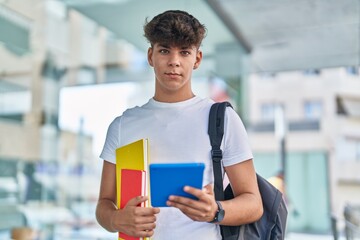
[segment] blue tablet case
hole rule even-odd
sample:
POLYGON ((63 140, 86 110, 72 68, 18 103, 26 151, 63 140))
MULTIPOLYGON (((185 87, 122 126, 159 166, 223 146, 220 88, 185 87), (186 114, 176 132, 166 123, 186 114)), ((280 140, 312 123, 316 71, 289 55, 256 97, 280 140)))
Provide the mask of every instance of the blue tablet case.
POLYGON ((197 188, 202 189, 203 175, 204 170, 205 166, 204 163, 182 163, 160 164, 156 164, 154 163, 149 165, 150 177, 150 187, 151 205, 154 207, 167 207, 166 202, 171 194, 172 195, 182 196, 194 199, 197 198, 187 193, 182 190, 185 185, 197 188))

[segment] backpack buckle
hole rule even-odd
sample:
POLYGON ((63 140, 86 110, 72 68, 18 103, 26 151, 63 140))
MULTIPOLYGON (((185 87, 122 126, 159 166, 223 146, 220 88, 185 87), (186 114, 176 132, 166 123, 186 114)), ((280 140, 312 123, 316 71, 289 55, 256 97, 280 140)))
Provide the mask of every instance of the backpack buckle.
POLYGON ((213 149, 211 150, 212 160, 216 162, 220 162, 223 156, 222 154, 222 150, 220 149, 213 149))

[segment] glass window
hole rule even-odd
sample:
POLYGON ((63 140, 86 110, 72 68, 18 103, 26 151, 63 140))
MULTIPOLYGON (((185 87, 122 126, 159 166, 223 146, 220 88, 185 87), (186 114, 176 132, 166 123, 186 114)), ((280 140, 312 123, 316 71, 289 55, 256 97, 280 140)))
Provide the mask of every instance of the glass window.
POLYGON ((337 148, 336 152, 337 154, 336 159, 340 160, 338 161, 360 162, 360 140, 359 138, 349 137, 343 137, 337 141, 337 148))
POLYGON ((317 76, 321 74, 321 70, 319 69, 308 69, 302 72, 305 74, 303 75, 308 76, 317 76))
POLYGON ((360 141, 356 141, 355 146, 355 157, 357 162, 360 162, 360 141))
POLYGON ((273 121, 275 120, 276 110, 277 107, 281 107, 283 110, 284 111, 285 109, 283 105, 284 104, 276 103, 262 103, 260 109, 261 113, 261 120, 264 121, 273 121))
POLYGON ((350 75, 359 75, 359 67, 357 66, 348 66, 350 67, 346 67, 346 72, 350 75))
POLYGON ((323 106, 321 101, 314 100, 316 101, 306 101, 304 104, 304 115, 305 119, 319 119, 321 116, 323 112, 323 106))
POLYGON ((267 121, 274 120, 275 114, 275 110, 276 104, 274 103, 265 103, 261 105, 261 120, 267 121))

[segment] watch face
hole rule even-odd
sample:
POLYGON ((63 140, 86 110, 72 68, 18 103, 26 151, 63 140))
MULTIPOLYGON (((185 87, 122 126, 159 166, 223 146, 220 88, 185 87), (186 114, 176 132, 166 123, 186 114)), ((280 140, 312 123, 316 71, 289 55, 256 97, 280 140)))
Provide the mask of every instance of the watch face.
POLYGON ((213 220, 209 223, 217 223, 223 220, 224 219, 225 211, 222 207, 219 201, 216 201, 217 205, 218 205, 218 209, 213 220))
POLYGON ((219 222, 223 220, 224 219, 225 211, 223 209, 219 209, 219 210, 217 218, 218 223, 219 222))
POLYGON ((218 206, 218 210, 215 217, 215 221, 218 222, 222 221, 224 218, 225 212, 223 208, 222 207, 221 203, 218 201, 216 202, 218 206))

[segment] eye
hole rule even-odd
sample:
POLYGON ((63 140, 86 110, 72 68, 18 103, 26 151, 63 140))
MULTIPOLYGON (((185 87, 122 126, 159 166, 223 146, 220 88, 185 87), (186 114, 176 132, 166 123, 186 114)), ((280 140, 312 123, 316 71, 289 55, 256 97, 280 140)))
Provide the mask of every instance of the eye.
POLYGON ((190 53, 192 52, 187 51, 181 51, 181 55, 187 56, 192 54, 190 53))
POLYGON ((162 54, 165 54, 169 53, 169 50, 165 49, 161 49, 158 51, 162 54))

